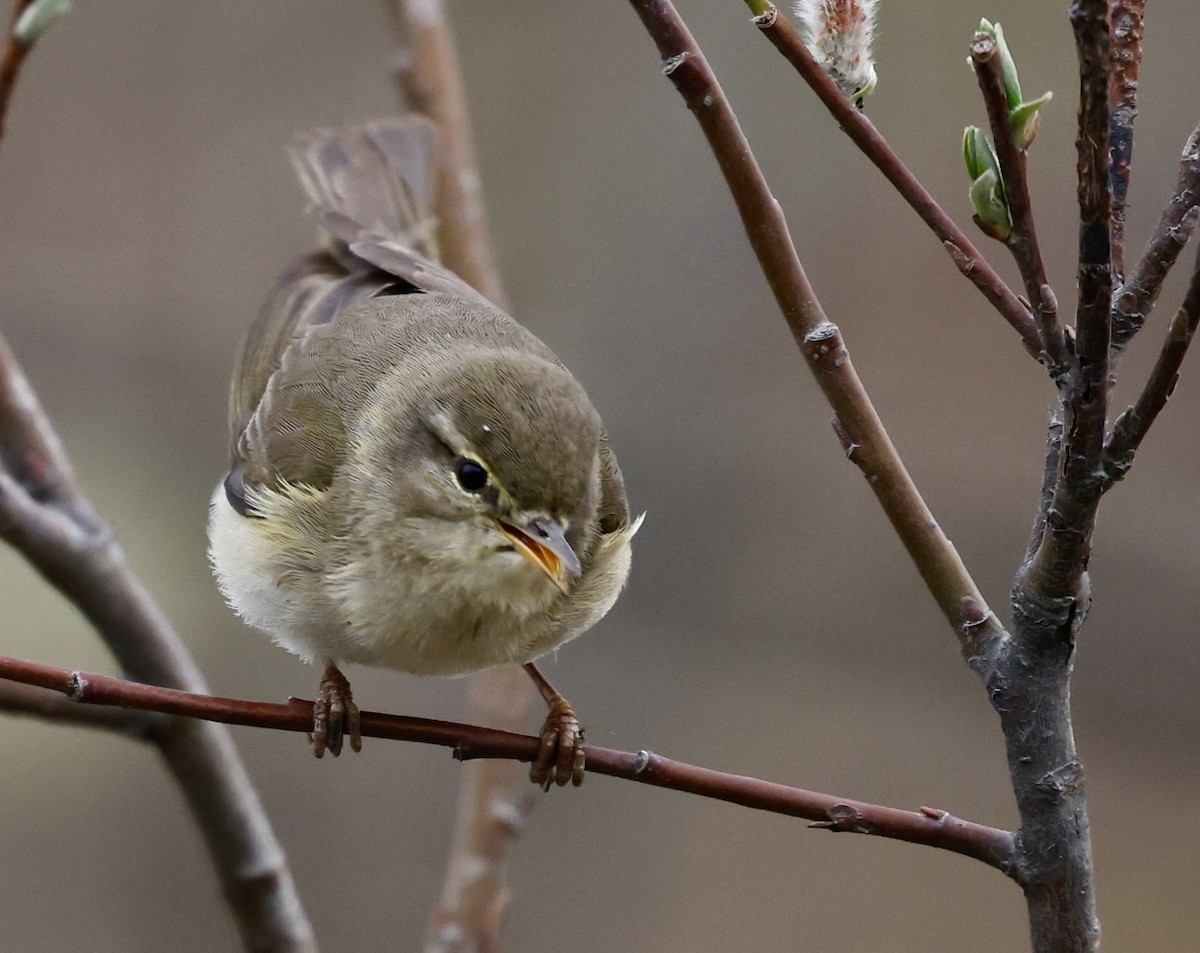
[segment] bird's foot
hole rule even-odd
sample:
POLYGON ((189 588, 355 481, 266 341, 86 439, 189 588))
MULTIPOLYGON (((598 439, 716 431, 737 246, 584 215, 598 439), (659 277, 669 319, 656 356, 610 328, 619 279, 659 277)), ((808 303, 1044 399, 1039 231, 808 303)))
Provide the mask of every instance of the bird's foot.
POLYGON ((561 694, 553 688, 532 663, 525 663, 525 668, 539 689, 549 708, 549 712, 540 732, 539 748, 530 770, 530 779, 546 792, 553 783, 564 787, 568 782, 578 787, 583 782, 585 767, 584 733, 572 707, 561 694))
POLYGON ((351 748, 356 752, 361 751, 360 712, 353 700, 350 683, 335 665, 330 662, 325 669, 314 706, 313 728, 310 738, 315 756, 321 759, 327 749, 335 758, 341 753, 344 739, 348 734, 351 748))

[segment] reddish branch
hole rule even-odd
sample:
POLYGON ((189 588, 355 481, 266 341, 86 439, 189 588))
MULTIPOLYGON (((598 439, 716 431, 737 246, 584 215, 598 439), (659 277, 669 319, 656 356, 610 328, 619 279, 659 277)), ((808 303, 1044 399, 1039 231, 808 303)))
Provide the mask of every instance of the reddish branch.
MULTIPOLYGON (((812 820, 816 828, 872 835, 940 848, 976 859, 1016 877, 1012 833, 964 821, 937 809, 923 808, 913 812, 846 799, 682 763, 647 752, 622 752, 588 745, 587 772, 690 793, 764 811, 812 820)), ((294 699, 285 704, 243 701, 169 689, 0 656, 0 678, 57 691, 78 703, 129 708, 232 724, 302 732, 312 730, 312 703, 294 699)), ((451 748, 457 760, 500 759, 531 762, 540 744, 536 737, 469 725, 363 711, 362 733, 377 738, 430 744, 451 748)))
POLYGON ((815 60, 790 22, 772 7, 753 19, 759 29, 793 66, 815 93, 843 130, 943 243, 959 271, 972 282, 1020 336, 1026 349, 1041 360, 1042 345, 1037 327, 1029 310, 1008 287, 964 233, 907 168, 863 112, 854 106, 815 60))
POLYGON ((986 108, 999 162, 1012 223, 1012 232, 1006 243, 1012 254, 1022 278, 1028 300, 1034 305, 1043 349, 1047 357, 1052 376, 1057 379, 1067 372, 1070 354, 1064 331, 1057 319, 1057 302, 1048 281, 1036 234, 1028 185, 1026 153, 1018 147, 1013 130, 996 42, 987 34, 977 33, 970 47, 971 59, 986 108))

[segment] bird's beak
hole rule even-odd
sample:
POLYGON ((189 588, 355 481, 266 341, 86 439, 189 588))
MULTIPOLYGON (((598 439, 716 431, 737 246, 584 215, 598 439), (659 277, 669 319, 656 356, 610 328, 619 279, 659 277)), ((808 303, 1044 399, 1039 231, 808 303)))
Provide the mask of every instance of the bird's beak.
POLYGON ((569 593, 571 583, 580 577, 582 570, 578 557, 566 539, 564 529, 559 523, 548 519, 536 518, 520 527, 503 520, 498 520, 499 528, 511 542, 516 550, 545 572, 561 591, 569 593))

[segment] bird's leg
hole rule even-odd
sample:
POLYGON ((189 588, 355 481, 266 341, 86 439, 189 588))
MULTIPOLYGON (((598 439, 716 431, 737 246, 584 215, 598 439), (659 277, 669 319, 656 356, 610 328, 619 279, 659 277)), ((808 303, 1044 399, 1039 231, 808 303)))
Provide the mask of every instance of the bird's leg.
POLYGON ((333 662, 329 661, 326 665, 314 706, 313 730, 310 736, 315 756, 320 759, 327 749, 336 757, 341 753, 344 736, 349 735, 351 748, 357 753, 362 747, 359 709, 353 700, 350 683, 333 662))
POLYGON ((550 709, 540 733, 540 746, 530 771, 530 779, 547 791, 553 783, 564 787, 569 781, 576 786, 581 784, 584 776, 585 758, 583 731, 570 704, 547 680, 531 661, 523 665, 550 709))

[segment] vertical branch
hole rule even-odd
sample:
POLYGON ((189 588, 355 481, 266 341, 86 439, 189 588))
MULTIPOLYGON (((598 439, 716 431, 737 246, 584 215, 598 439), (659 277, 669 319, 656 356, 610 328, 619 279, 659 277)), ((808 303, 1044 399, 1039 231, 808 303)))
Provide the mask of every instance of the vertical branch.
MULTIPOLYGON (((895 455, 851 366, 838 330, 824 318, 796 256, 783 218, 711 70, 669 0, 629 0, 659 48, 665 71, 700 123, 738 207, 749 240, 788 323, 836 416, 835 425, 849 458, 862 467, 884 510, 958 634, 965 658, 983 680, 1005 735, 1011 778, 1023 825, 1018 836, 1018 880, 1025 893, 1035 953, 1092 952, 1098 948, 1088 815, 1070 717, 1069 678, 1074 639, 1060 637, 1059 615, 1072 635, 1076 592, 1059 599, 1044 577, 1032 595, 1053 621, 1047 639, 1038 619, 1017 612, 1021 632, 1010 636, 975 595, 974 585, 944 536, 920 534, 909 520, 919 514, 936 527, 895 455)), ((1067 376, 1080 390, 1071 406, 1075 417, 1064 438, 1081 443, 1080 427, 1097 405, 1095 371, 1077 375, 1073 367, 1067 376)), ((1055 508, 1065 481, 1058 471, 1038 553, 1047 549, 1047 541, 1075 532, 1075 524, 1064 523, 1055 508)), ((1095 324, 1102 304, 1102 328, 1088 327, 1092 338, 1100 336, 1107 356, 1107 290, 1091 288, 1080 317, 1095 324)), ((1107 231, 1096 248, 1090 227, 1082 244, 1090 279, 1107 268, 1107 231)), ((1085 220, 1107 207, 1106 173, 1101 198, 1087 202, 1085 220)), ((1095 440, 1085 427, 1081 449, 1091 451, 1095 440)), ((1089 175, 1095 167, 1094 155, 1081 148, 1089 175)), ((775 22, 773 10, 757 18, 761 27, 775 22)), ((1107 125, 1093 140, 1106 149, 1107 125)), ((1084 510, 1087 544, 1093 508, 1084 510)), ((1056 457, 1057 441, 1053 428, 1048 451, 1056 457)), ((1096 358, 1095 342, 1088 339, 1088 360, 1096 358)), ((1079 582, 1081 558, 1068 582, 1079 582)))
POLYGON ((505 296, 495 258, 487 220, 473 138, 456 51, 440 0, 386 0, 385 7, 392 21, 398 48, 392 69, 404 109, 428 115, 438 125, 439 138, 438 192, 435 206, 440 220, 439 237, 444 263, 502 310, 506 308, 505 296))
POLYGON ((1037 315, 1042 344, 1052 375, 1057 379, 1067 372, 1070 354, 1064 332, 1057 319, 1057 302, 1047 277, 1037 238, 1028 183, 1026 152, 1018 146, 1010 117, 996 41, 985 33, 978 33, 970 46, 971 58, 988 114, 1012 221, 1012 231, 1006 242, 1021 275, 1027 296, 1037 315))
POLYGON ((1126 198, 1130 178, 1134 127, 1137 115, 1137 97, 1144 31, 1144 16, 1145 0, 1113 0, 1111 14, 1111 74, 1109 80, 1110 171, 1112 198, 1112 253, 1114 274, 1117 281, 1123 280, 1125 272, 1125 244, 1126 198))
POLYGON ((987 684, 1005 735, 1011 777, 1022 822, 1021 851, 1028 878, 1024 885, 1034 953, 1092 953, 1099 948, 1090 826, 1082 766, 1074 743, 1070 704, 1070 683, 1076 635, 1091 602, 1087 571, 1097 507, 1103 489, 1101 463, 1107 415, 1112 274, 1110 256, 1111 186, 1108 143, 1109 34, 1107 4, 1102 0, 1075 0, 1070 9, 1080 63, 1080 94, 1077 163, 1080 219, 1075 361, 1060 385, 1063 404, 1063 436, 1053 491, 1043 520, 1036 526, 1032 557, 1021 567, 1013 588, 1014 629, 1009 651, 1000 657, 987 684))
MULTIPOLYGON (((437 208, 442 259, 449 267, 498 306, 505 307, 505 295, 493 253, 461 77, 451 33, 440 0, 384 0, 398 43, 394 75, 404 108, 431 116, 439 130, 439 164, 437 208)), ((506 886, 508 861, 537 793, 519 764, 501 761, 474 761, 465 765, 460 787, 454 834, 442 894, 429 922, 426 949, 432 953, 496 950, 508 894, 506 886)), ((516 665, 495 667, 472 676, 466 702, 471 721, 514 731, 524 729, 533 696, 523 671, 516 665)))

